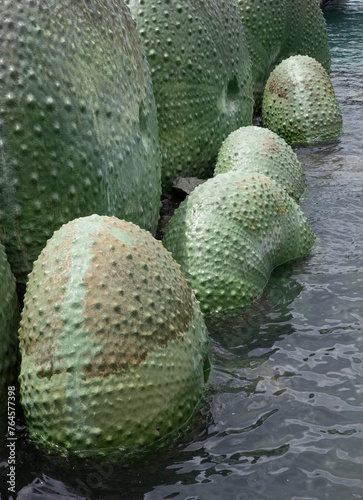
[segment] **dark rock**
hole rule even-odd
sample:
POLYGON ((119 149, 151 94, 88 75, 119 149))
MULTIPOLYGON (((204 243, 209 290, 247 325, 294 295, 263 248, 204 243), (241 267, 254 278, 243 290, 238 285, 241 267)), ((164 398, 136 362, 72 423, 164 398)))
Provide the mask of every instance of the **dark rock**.
POLYGON ((184 199, 188 195, 199 185, 207 181, 200 179, 194 177, 187 177, 185 178, 181 177, 177 177, 174 181, 172 187, 173 193, 180 198, 184 199))
POLYGON ((179 205, 181 200, 172 195, 167 195, 162 197, 161 201, 163 206, 161 207, 159 220, 156 233, 156 239, 162 240, 163 237, 169 222, 175 210, 179 205))

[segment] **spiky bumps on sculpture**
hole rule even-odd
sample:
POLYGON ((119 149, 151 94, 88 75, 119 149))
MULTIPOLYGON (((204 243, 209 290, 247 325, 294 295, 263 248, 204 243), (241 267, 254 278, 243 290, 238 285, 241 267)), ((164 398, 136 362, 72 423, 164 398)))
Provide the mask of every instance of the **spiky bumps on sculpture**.
POLYGON ((296 154, 288 144, 283 139, 273 132, 265 128, 254 126, 247 126, 239 129, 231 133, 223 143, 219 152, 214 173, 216 175, 230 171, 238 171, 244 173, 257 173, 265 175, 273 179, 284 187, 288 193, 298 202, 305 188, 305 177, 299 160, 296 154))
POLYGON ((161 159, 158 141, 156 110, 149 69, 134 22, 126 5, 118 0, 83 2, 68 0, 17 0, 4 0, 1 4, 0 51, 0 85, 0 230, 14 274, 19 282, 24 286, 33 262, 55 230, 73 218, 96 213, 114 215, 133 222, 151 231, 155 231, 159 215, 161 187, 161 159))
POLYGON ((313 245, 315 238, 307 220, 296 203, 277 182, 261 174, 244 174, 240 172, 232 171, 224 174, 220 174, 197 187, 177 209, 168 226, 163 243, 180 265, 185 275, 189 280, 204 313, 212 315, 219 313, 233 313, 250 304, 261 294, 273 269, 280 264, 305 256, 313 245))
POLYGON ((40 255, 29 278, 19 334, 22 356, 20 381, 22 402, 26 415, 30 436, 48 446, 56 446, 58 450, 90 455, 109 453, 117 449, 124 453, 133 453, 179 430, 192 416, 203 392, 205 370, 208 366, 208 335, 198 303, 179 266, 161 244, 147 232, 132 224, 114 218, 95 215, 71 221, 54 234, 40 255))
POLYGON ((223 140, 232 131, 243 125, 251 125, 253 103, 252 94, 251 65, 240 17, 233 0, 185 0, 153 1, 126 0, 138 27, 150 66, 158 114, 160 145, 162 152, 162 178, 163 190, 167 192, 175 178, 193 176, 205 179, 212 171, 213 163, 223 140))
POLYGON ((4 387, 15 380, 18 360, 19 343, 17 334, 20 316, 18 302, 15 285, 15 279, 11 271, 6 255, 4 246, 0 243, 0 396, 4 387))
POLYGON ((326 21, 317 0, 235 0, 239 10, 243 23, 248 47, 252 62, 253 85, 256 111, 260 112, 262 98, 265 85, 269 75, 276 65, 290 56, 299 54, 311 56, 320 62, 328 73, 331 59, 328 41, 326 21))
POLYGON ((263 97, 262 114, 263 125, 281 136, 290 144, 303 141, 312 141, 338 137, 342 128, 342 117, 338 102, 331 82, 326 72, 319 62, 307 56, 292 56, 281 63, 271 74, 267 82, 263 97))

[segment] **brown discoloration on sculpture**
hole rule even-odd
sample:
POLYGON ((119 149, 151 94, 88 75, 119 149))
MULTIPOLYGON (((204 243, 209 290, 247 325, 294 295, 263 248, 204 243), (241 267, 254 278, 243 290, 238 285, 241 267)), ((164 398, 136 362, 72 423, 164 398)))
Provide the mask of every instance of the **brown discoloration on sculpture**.
POLYGON ((262 147, 260 151, 260 154, 266 156, 276 155, 280 154, 281 148, 280 146, 272 136, 267 136, 263 139, 262 143, 262 147))
POLYGON ((91 247, 91 265, 85 278, 86 294, 83 305, 84 319, 84 327, 102 348, 84 369, 87 378, 121 372, 144 361, 148 353, 157 346, 164 346, 171 340, 187 331, 193 314, 191 288, 182 285, 182 274, 169 267, 167 262, 150 259, 145 263, 147 252, 155 256, 158 251, 157 247, 150 252, 150 245, 161 246, 159 242, 145 241, 145 237, 140 238, 141 229, 134 226, 131 232, 129 224, 109 218, 103 225, 102 233, 97 236, 97 244, 91 247), (123 242, 111 233, 112 229, 123 232, 132 239, 133 244, 123 242), (156 291, 157 296, 169 297, 160 308, 157 300, 151 300, 156 291))
POLYGON ((287 89, 280 84, 282 83, 278 80, 274 78, 270 78, 268 82, 268 88, 270 93, 276 95, 280 98, 285 99, 287 98, 287 89))

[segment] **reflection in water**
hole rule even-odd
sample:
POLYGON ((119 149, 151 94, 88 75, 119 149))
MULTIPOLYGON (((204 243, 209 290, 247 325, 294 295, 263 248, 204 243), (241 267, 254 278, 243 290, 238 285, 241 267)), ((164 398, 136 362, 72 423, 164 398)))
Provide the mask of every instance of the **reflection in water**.
MULTIPOLYGON (((59 500, 60 497, 67 498, 76 498, 77 492, 73 490, 68 489, 62 482, 55 480, 45 475, 44 474, 41 478, 37 477, 32 483, 25 487, 20 490, 17 496, 17 500, 35 500, 46 495, 47 500, 59 500)), ((78 500, 88 500, 87 498, 79 495, 77 495, 78 500)))
POLYGON ((246 357, 251 348, 272 346, 279 336, 291 334, 293 330, 291 323, 292 316, 291 301, 301 293, 303 286, 291 276, 295 263, 279 267, 272 273, 269 282, 260 299, 249 307, 244 309, 239 316, 207 319, 208 330, 215 345, 214 352, 216 358, 218 358, 218 350, 223 348, 224 352, 221 361, 221 365, 225 362, 226 351, 233 353, 237 358, 238 365, 242 358, 246 357), (220 348, 216 347, 217 342, 220 348))
MULTIPOLYGON (((180 500, 260 500, 265 499, 298 500, 363 498, 363 293, 363 156, 361 106, 363 99, 363 5, 361 0, 334 0, 326 9, 332 57, 332 80, 343 113, 344 131, 340 139, 296 149, 306 174, 308 187, 301 205, 320 241, 309 257, 275 270, 261 298, 238 318, 209 323, 214 353, 214 365, 204 405, 196 421, 181 439, 163 453, 127 464, 86 462, 81 465, 47 456, 23 439, 19 441, 18 498, 74 498, 76 494, 94 499, 157 500, 169 498, 180 500)), ((0 462, 0 485, 6 474, 6 462, 0 462)), ((20 414, 18 433, 24 433, 23 422, 20 414)))

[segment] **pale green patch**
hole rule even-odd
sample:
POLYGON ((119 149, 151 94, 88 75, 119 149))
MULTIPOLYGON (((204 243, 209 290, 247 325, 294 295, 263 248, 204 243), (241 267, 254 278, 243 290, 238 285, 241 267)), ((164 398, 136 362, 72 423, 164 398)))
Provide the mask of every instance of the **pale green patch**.
POLYGON ((82 231, 74 238, 71 250, 72 264, 69 272, 63 309, 66 313, 62 318, 64 325, 64 329, 57 339, 57 344, 59 356, 67 368, 67 375, 59 377, 63 385, 58 387, 64 392, 63 399, 71 412, 75 427, 80 429, 87 424, 89 416, 81 401, 86 395, 82 380, 84 376, 84 366, 90 363, 102 348, 95 338, 90 337, 83 327, 84 322, 83 305, 87 290, 84 284, 84 278, 87 274, 91 264, 90 233, 97 234, 104 226, 102 217, 94 216, 84 220, 82 231), (94 222, 98 218, 98 225, 94 222), (67 403, 71 402, 68 407, 67 403))
POLYGON ((126 231, 115 228, 111 228, 109 231, 109 233, 122 242, 127 245, 134 245, 134 241, 131 237, 126 231))

